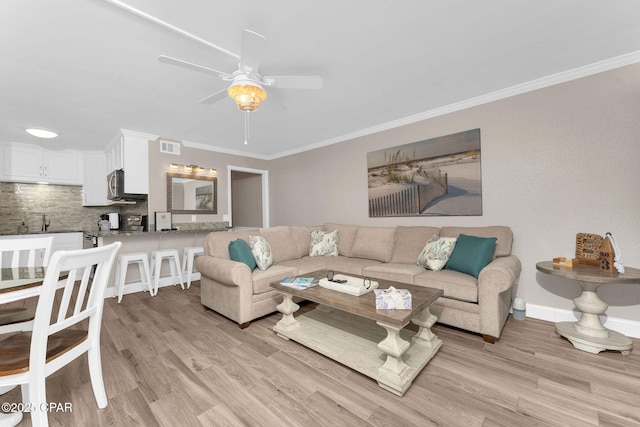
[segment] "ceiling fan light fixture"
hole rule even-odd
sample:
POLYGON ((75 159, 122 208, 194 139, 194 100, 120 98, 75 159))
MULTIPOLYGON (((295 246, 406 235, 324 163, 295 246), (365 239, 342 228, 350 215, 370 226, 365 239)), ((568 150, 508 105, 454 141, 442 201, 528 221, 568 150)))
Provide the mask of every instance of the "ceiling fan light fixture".
POLYGON ((258 109, 260 105, 267 97, 266 91, 256 82, 246 79, 242 79, 240 80, 235 80, 232 86, 228 89, 227 93, 234 101, 240 110, 247 111, 254 111, 258 109))

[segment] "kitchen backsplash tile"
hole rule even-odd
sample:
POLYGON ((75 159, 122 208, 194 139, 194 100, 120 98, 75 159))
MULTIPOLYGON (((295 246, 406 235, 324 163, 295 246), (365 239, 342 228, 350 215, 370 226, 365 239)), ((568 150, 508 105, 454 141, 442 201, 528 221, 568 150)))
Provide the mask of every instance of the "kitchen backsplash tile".
MULTIPOLYGON (((111 206, 101 207, 82 207, 82 186, 73 186, 15 183, 0 182, 0 234, 12 234, 18 232, 18 227, 24 222, 28 227, 30 232, 42 230, 43 213, 49 222, 48 231, 95 231, 101 214, 109 212, 115 212, 124 213, 124 208, 111 206)), ((126 212, 147 214, 147 201, 126 207, 126 212)))

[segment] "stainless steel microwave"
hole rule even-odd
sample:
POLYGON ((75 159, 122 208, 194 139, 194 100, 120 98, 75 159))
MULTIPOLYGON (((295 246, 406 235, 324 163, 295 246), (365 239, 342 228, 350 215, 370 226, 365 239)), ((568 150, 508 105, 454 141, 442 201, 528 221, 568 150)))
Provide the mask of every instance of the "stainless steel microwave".
POLYGON ((112 171, 107 177, 107 199, 119 201, 122 200, 146 200, 148 195, 144 194, 126 193, 124 188, 125 180, 125 174, 123 169, 112 171))

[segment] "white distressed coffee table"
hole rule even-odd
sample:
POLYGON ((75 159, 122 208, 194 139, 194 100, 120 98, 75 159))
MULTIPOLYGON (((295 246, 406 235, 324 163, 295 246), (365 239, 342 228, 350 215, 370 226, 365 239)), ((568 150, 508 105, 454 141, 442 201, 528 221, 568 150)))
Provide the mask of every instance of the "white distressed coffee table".
MULTIPOLYGON (((319 286, 303 290, 294 289, 275 282, 270 285, 283 295, 283 302, 276 307, 283 315, 281 320, 274 326, 274 330, 281 338, 293 340, 357 371, 377 381, 381 387, 400 396, 404 394, 415 378, 441 347, 442 342, 430 329, 437 319, 429 310, 430 305, 443 294, 442 290, 396 283, 372 278, 380 283, 382 289, 393 286, 399 289, 408 289, 412 296, 412 310, 375 310, 375 296, 373 292, 360 296, 354 296, 323 288, 319 286), (294 297, 319 303, 316 309, 294 317, 300 306, 293 301, 294 297), (404 329, 410 322, 420 326, 417 332, 404 329)), ((303 275, 320 278, 326 277, 326 270, 303 275)))

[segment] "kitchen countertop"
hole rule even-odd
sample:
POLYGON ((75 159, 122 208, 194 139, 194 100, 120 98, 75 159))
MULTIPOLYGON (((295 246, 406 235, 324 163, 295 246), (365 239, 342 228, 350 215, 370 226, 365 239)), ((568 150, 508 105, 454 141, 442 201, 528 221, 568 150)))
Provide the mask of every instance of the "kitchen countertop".
POLYGON ((223 231, 228 231, 227 227, 223 229, 217 228, 213 228, 209 229, 189 229, 179 230, 157 231, 147 231, 149 232, 141 231, 113 230, 108 232, 104 232, 95 230, 90 232, 84 232, 93 237, 110 237, 133 236, 142 236, 157 235, 187 233, 203 233, 223 231))
POLYGON ((81 230, 50 230, 46 231, 30 231, 25 233, 9 232, 0 233, 0 236, 6 236, 27 235, 33 235, 48 234, 71 233, 82 233, 85 231, 81 230))

